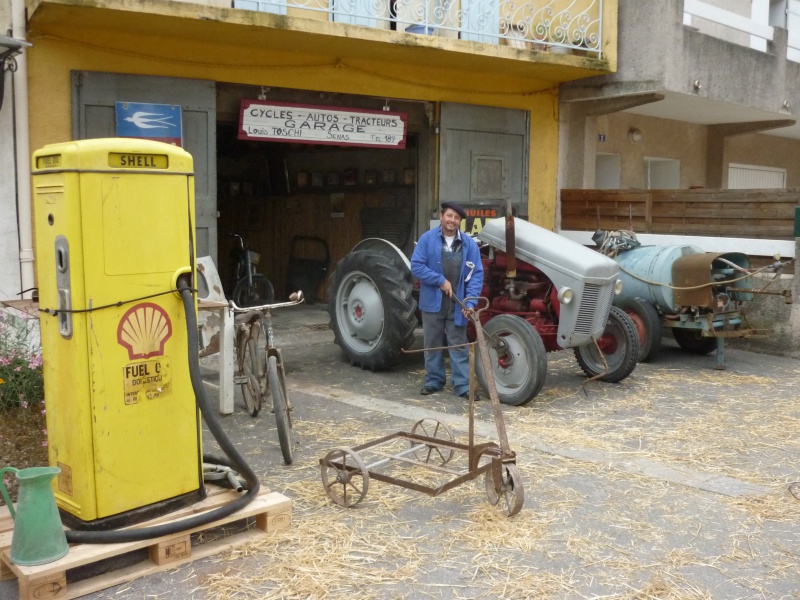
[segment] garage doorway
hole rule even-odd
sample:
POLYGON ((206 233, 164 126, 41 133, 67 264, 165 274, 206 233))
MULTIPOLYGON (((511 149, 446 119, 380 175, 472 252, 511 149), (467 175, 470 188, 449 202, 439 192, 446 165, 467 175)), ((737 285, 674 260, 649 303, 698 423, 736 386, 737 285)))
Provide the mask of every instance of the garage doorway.
POLYGON ((218 268, 226 291, 231 290, 233 271, 230 256, 236 239, 229 235, 235 232, 245 239, 249 249, 260 254, 259 271, 272 281, 276 299, 285 299, 291 291, 302 288, 309 303, 325 301, 329 274, 337 262, 361 240, 370 237, 380 237, 391 241, 407 254, 413 249, 419 202, 429 202, 431 152, 433 137, 426 114, 432 112, 428 103, 380 98, 273 88, 268 91, 250 86, 219 84, 217 132, 219 236, 220 257, 218 268), (407 135, 404 148, 380 148, 239 139, 239 110, 243 100, 257 98, 294 105, 381 111, 384 106, 407 115, 407 135))

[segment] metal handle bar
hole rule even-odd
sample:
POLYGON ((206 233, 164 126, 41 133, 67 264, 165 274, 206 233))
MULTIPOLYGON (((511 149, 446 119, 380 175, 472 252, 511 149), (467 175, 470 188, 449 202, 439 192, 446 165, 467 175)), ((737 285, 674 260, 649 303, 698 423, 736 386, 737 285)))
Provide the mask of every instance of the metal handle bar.
POLYGON ((290 301, 288 302, 248 307, 239 307, 233 300, 229 300, 229 307, 235 312, 242 313, 264 311, 296 305, 302 303, 304 299, 302 291, 298 291, 290 294, 290 301))
MULTIPOLYGON (((451 297, 455 299, 462 308, 470 313, 470 317, 474 322, 479 323, 479 319, 478 315, 483 311, 489 307, 490 303, 487 297, 466 297, 463 302, 456 297, 455 294, 451 297), (486 305, 481 308, 473 309, 466 307, 464 303, 469 300, 475 300, 479 303, 483 300, 486 305)), ((444 346, 440 347, 429 347, 416 350, 411 350, 401 349, 402 354, 408 354, 439 350, 446 350, 471 346, 475 342, 468 342, 468 343, 444 346)), ((497 342, 493 337, 489 336, 494 347, 505 348, 504 342, 497 342)))
POLYGON ((489 299, 485 297, 466 297, 462 302, 454 293, 450 297, 455 300, 460 305, 463 310, 474 313, 477 318, 477 314, 478 315, 489 307, 490 303, 489 299), (474 300, 480 305, 481 301, 485 302, 485 306, 478 308, 466 308, 465 303, 470 300, 474 300))

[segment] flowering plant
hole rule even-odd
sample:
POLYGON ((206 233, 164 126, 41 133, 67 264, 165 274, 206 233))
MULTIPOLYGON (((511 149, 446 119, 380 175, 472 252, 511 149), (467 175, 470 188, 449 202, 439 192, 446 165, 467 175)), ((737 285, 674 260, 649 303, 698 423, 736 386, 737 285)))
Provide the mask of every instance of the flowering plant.
POLYGON ((0 312, 0 408, 20 407, 25 408, 41 402, 44 397, 42 362, 38 332, 38 321, 27 315, 20 317, 7 313, 0 312))

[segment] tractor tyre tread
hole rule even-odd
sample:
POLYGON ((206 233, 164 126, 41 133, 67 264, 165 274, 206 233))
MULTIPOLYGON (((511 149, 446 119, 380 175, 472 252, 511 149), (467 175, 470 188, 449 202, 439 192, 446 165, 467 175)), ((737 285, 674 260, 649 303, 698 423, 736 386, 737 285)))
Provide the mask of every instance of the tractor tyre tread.
POLYGON ((412 295, 412 284, 410 272, 399 258, 394 259, 382 254, 363 250, 350 253, 338 262, 331 275, 328 296, 328 313, 330 317, 329 325, 334 334, 334 341, 341 349, 345 357, 352 365, 374 371, 386 370, 396 365, 402 350, 409 348, 415 340, 415 331, 418 322, 415 313, 418 304, 412 295), (344 330, 338 319, 337 305, 340 287, 349 274, 354 272, 360 272, 367 276, 379 294, 383 305, 384 319, 382 331, 368 352, 361 352, 348 343, 348 331, 344 330))
MULTIPOLYGON (((622 381, 632 373, 638 363, 639 353, 639 338, 634 324, 628 315, 620 308, 612 305, 609 315, 609 323, 614 321, 619 328, 625 345, 623 357, 618 366, 613 370, 599 378, 602 382, 616 383, 622 381)), ((599 363, 593 365, 594 361, 592 355, 597 352, 592 342, 574 348, 574 353, 578 363, 587 376, 594 377, 600 374, 599 363)))
POLYGON ((645 334, 643 338, 640 335, 640 345, 639 362, 648 362, 656 358, 660 351, 662 336, 662 330, 661 319, 658 312, 653 304, 646 300, 640 297, 633 297, 631 298, 626 298, 619 302, 618 307, 628 313, 633 313, 635 317, 641 320, 645 334))
MULTIPOLYGON (((493 370, 499 402, 506 405, 518 406, 528 403, 538 395, 544 385, 547 369, 547 352, 543 342, 538 332, 528 321, 516 315, 508 314, 500 314, 490 319, 483 327, 484 332, 487 337, 505 334, 515 337, 523 347, 527 361, 525 365, 527 376, 513 392, 509 389, 513 386, 504 386, 502 371, 498 372, 493 370), (498 386, 497 379, 501 380, 498 386)), ((476 362, 476 374, 482 389, 491 394, 480 356, 479 355, 476 362)), ((491 350, 489 360, 492 365, 491 350)), ((487 338, 487 345, 491 347, 487 338)))

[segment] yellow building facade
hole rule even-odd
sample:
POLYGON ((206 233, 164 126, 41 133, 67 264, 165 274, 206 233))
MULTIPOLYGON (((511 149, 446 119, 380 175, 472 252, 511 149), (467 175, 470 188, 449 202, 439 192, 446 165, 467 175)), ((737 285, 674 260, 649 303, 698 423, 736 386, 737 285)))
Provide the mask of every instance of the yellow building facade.
MULTIPOLYGON (((113 136, 113 112, 97 113, 87 83, 97 72, 117 77, 103 80, 104 102, 152 102, 153 89, 163 85, 167 99, 176 82, 187 80, 211 90, 207 141, 208 179, 204 189, 198 188, 198 228, 201 224, 204 198, 211 222, 207 241, 198 235, 198 254, 212 254, 224 275, 225 229, 244 229, 252 248, 271 258, 266 266, 280 286, 293 257, 284 250, 300 232, 325 241, 332 261, 338 260, 367 229, 363 208, 413 211, 410 240, 426 229, 440 202, 451 198, 477 207, 497 205, 501 198, 471 202, 464 191, 447 196, 448 181, 464 179, 483 157, 473 148, 473 163, 460 172, 447 162, 466 163, 446 148, 448 114, 467 115, 468 122, 505 122, 505 110, 517 119, 522 183, 502 187, 514 202, 515 212, 546 228, 555 228, 558 146, 558 85, 562 82, 614 71, 616 64, 616 1, 585 2, 592 13, 598 52, 588 56, 557 54, 553 47, 499 37, 488 43, 458 39, 458 33, 443 26, 439 35, 423 35, 397 30, 387 21, 376 21, 372 27, 330 21, 327 13, 290 8, 282 15, 202 3, 162 0, 39 0, 28 3, 28 70, 31 149, 84 137, 113 136), (407 113, 409 141, 403 153, 378 158, 380 150, 325 147, 325 151, 289 143, 260 145, 258 141, 240 140, 233 129, 242 99, 259 97, 281 103, 407 113), (312 191, 316 164, 322 165, 323 185, 312 191)), ((190 91, 184 102, 184 135, 193 125, 186 120, 195 94, 190 91)), ((515 170, 516 159, 496 164, 504 177, 515 170)), ((196 170, 205 168, 192 147, 183 146, 195 155, 196 170)), ((451 135, 449 144, 457 150, 461 139, 451 135)))

